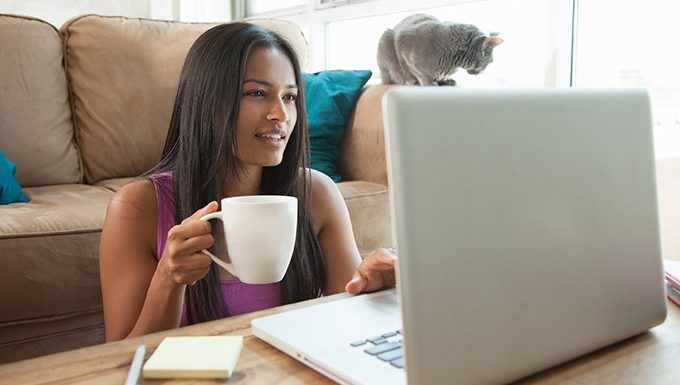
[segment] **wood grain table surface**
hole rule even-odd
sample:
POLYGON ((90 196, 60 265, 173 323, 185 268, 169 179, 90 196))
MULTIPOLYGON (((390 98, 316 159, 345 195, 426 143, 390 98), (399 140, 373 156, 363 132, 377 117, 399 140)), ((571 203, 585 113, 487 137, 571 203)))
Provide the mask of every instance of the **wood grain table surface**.
MULTIPOLYGON (((150 356, 164 337, 182 335, 244 335, 244 348, 234 373, 229 380, 149 380, 140 378, 140 385, 153 384, 300 384, 332 384, 333 382, 252 335, 250 321, 257 317, 345 297, 347 293, 332 296, 196 325, 152 334, 127 340, 103 344, 12 363, 0 366, 0 384, 28 385, 33 384, 114 384, 119 385, 124 383, 136 347, 142 342, 147 346, 146 359, 150 356)), ((680 384, 680 307, 668 301, 668 316, 665 322, 650 331, 524 379, 516 384, 680 384)))

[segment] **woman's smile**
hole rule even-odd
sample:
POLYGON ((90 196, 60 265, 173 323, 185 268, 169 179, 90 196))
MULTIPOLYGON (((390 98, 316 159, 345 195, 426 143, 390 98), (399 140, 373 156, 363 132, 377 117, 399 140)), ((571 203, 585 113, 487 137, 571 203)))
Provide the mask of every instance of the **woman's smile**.
POLYGON ((275 149, 285 148, 287 136, 285 130, 280 130, 276 129, 271 131, 259 133, 255 133, 255 138, 263 144, 271 147, 275 149))

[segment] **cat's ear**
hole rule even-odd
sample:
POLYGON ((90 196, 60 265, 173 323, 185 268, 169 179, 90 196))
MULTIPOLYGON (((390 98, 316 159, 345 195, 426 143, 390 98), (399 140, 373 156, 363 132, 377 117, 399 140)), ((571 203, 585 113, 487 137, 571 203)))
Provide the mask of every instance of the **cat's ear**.
POLYGON ((484 44, 483 43, 483 48, 485 48, 489 45, 493 47, 495 47, 501 44, 504 40, 501 38, 497 36, 486 37, 484 44))

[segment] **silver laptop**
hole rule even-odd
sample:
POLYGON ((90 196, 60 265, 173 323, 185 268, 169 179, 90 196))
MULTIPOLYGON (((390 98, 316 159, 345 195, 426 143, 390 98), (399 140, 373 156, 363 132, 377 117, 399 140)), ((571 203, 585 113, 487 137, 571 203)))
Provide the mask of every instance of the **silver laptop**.
POLYGON ((352 297, 253 320, 253 334, 341 384, 498 384, 512 381, 642 332, 662 322, 666 314, 661 259, 649 97, 643 90, 462 90, 457 88, 407 87, 391 89, 383 99, 393 229, 399 252, 398 289, 352 297))

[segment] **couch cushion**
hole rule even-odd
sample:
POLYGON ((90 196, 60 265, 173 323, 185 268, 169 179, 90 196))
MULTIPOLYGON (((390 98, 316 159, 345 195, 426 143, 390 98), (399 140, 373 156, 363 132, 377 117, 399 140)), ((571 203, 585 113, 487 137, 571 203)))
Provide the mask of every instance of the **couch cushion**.
POLYGON ((3 219, 0 223, 0 239, 20 237, 41 237, 49 235, 100 231, 102 227, 107 205, 114 193, 102 187, 83 185, 56 185, 54 186, 30 187, 23 190, 31 203, 17 203, 0 206, 0 215, 3 219))
POLYGON ((386 157, 385 152, 384 131, 382 121, 382 97, 393 85, 372 85, 366 87, 359 98, 353 114, 346 130, 345 137, 340 149, 340 158, 337 166, 343 180, 362 180, 387 185, 386 157))
POLYGON ((386 186, 364 181, 339 182, 337 185, 345 200, 351 219, 353 231, 360 254, 364 256, 376 248, 381 247, 391 247, 395 246, 392 240, 388 191, 386 186))
POLYGON ((99 277, 98 248, 100 237, 100 231, 27 237, 0 238, 3 267, 0 272, 0 363, 7 362, 103 342, 103 325, 100 282, 99 277))
MULTIPOLYGON (((157 163, 165 141, 181 69, 188 50, 198 36, 215 24, 173 22, 88 15, 68 21, 61 29, 65 44, 66 68, 71 84, 77 141, 82 154, 85 178, 90 184, 105 179, 136 176, 149 169, 157 163)), ((259 24, 285 35, 288 40, 293 40, 298 50, 306 44, 298 27, 289 22, 269 20, 250 20, 255 24, 259 24)), ((306 58, 306 51, 299 54, 306 58)))
POLYGON ((0 272, 0 328, 0 360, 24 358, 62 349, 51 345, 62 340, 64 335, 77 335, 78 340, 69 340, 65 346, 73 348, 102 341, 101 294, 99 279, 98 252, 101 230, 106 209, 113 192, 102 187, 82 185, 57 185, 25 188, 24 192, 32 202, 25 204, 12 204, 0 207, 0 248, 2 256, 2 268, 0 272), (7 351, 11 351, 11 356, 5 357, 7 351))
POLYGON ((114 192, 116 192, 125 185, 131 182, 137 178, 133 177, 130 177, 128 178, 123 178, 107 179, 96 183, 95 186, 98 186, 106 188, 114 192))
POLYGON ((66 77, 62 65, 63 55, 60 37, 56 29, 51 25, 38 19, 0 14, 0 100, 0 147, 17 166, 17 178, 22 186, 37 186, 55 184, 80 183, 81 177, 78 156, 73 140, 74 136, 66 77))
POLYGON ((37 319, 23 320, 12 325, 0 325, 0 364, 6 363, 79 348, 105 342, 102 312, 100 308, 88 313, 84 311, 80 314, 62 316, 46 317, 37 319))

